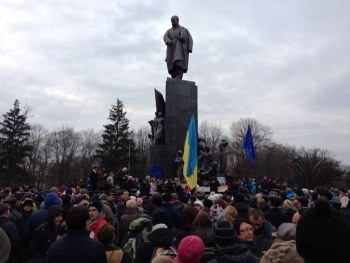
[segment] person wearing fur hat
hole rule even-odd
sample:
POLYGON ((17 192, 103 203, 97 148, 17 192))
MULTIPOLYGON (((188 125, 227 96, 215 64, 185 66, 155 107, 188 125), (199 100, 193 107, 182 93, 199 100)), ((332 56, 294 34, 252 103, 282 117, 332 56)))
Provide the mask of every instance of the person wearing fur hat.
POLYGON ((216 222, 213 227, 212 232, 213 237, 214 237, 217 249, 214 255, 214 259, 207 262, 210 263, 227 262, 258 263, 261 259, 257 257, 252 254, 252 253, 245 244, 241 244, 237 243, 237 233, 234 227, 231 222, 226 220, 222 219, 216 222))
POLYGON ((175 261, 177 263, 189 263, 187 262, 196 263, 200 263, 205 247, 203 241, 199 237, 192 235, 190 235, 182 239, 178 247, 177 254, 175 261))
POLYGON ((303 212, 298 222, 296 230, 296 246, 298 254, 307 262, 312 263, 316 262, 319 263, 334 262, 341 263, 350 262, 350 252, 349 248, 350 240, 350 231, 349 226, 343 215, 330 206, 329 200, 324 197, 321 197, 315 201, 315 206, 303 212))
POLYGON ((88 223, 89 236, 94 239, 97 240, 97 233, 102 226, 107 223, 106 219, 104 214, 102 214, 102 205, 99 199, 94 199, 89 203, 88 208, 89 215, 90 219, 88 223))
POLYGON ((275 239, 271 247, 264 254, 260 262, 263 263, 305 263, 304 259, 297 253, 296 248, 295 236, 296 230, 296 225, 292 223, 282 223, 279 227, 277 232, 272 233, 275 239))

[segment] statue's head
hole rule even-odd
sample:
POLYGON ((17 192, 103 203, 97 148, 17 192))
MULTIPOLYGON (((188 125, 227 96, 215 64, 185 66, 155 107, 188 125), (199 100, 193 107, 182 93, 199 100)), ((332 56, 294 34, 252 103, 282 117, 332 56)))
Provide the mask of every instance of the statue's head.
POLYGON ((175 15, 171 17, 171 22, 173 27, 174 25, 174 27, 179 25, 179 20, 178 16, 175 15))

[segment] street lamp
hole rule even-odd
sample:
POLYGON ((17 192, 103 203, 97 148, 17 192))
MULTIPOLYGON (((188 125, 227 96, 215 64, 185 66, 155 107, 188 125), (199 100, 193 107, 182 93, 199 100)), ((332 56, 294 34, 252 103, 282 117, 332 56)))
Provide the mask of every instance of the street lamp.
POLYGON ((128 172, 130 175, 130 167, 131 151, 131 141, 133 138, 133 132, 128 132, 128 136, 127 138, 129 141, 129 153, 128 158, 129 156, 128 161, 128 172))

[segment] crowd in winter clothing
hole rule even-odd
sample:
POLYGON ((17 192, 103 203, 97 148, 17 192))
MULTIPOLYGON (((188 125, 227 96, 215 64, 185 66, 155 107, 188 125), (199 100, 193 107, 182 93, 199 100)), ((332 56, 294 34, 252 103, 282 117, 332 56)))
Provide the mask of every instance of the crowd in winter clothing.
POLYGON ((213 192, 207 193, 189 189, 179 178, 161 180, 147 176, 140 181, 124 173, 107 175, 103 184, 98 179, 97 171, 92 171, 87 181, 54 187, 44 193, 40 193, 32 188, 0 188, 0 262, 114 262, 148 263, 153 262, 176 262, 180 263, 195 262, 312 262, 350 262, 349 194, 348 189, 336 189, 316 188, 311 190, 300 187, 291 187, 265 178, 259 181, 244 179, 231 182, 227 191, 221 193, 213 192))

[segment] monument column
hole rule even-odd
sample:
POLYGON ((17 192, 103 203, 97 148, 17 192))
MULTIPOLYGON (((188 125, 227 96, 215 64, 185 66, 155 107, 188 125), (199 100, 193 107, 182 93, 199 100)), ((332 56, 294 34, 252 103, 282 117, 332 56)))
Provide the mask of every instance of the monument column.
MULTIPOLYGON (((176 165, 175 160, 178 150, 183 151, 188 125, 193 113, 198 123, 198 105, 197 100, 198 94, 195 82, 176 79, 168 78, 166 82, 165 119, 165 141, 164 145, 152 145, 151 150, 151 166, 162 166, 164 169, 164 173, 165 177, 176 177, 176 165)), ((196 124, 198 128, 197 122, 196 124)))

